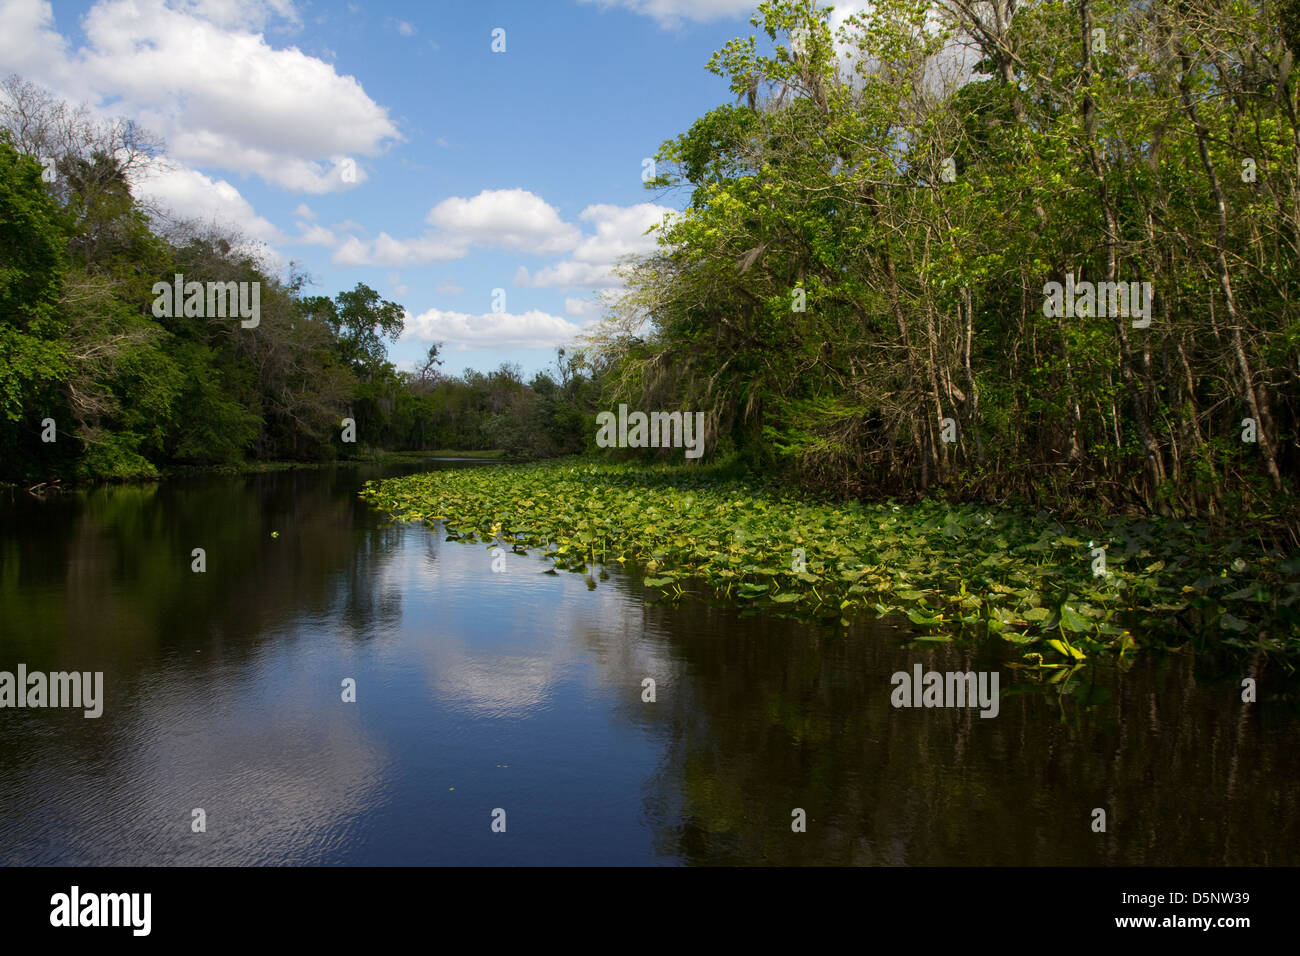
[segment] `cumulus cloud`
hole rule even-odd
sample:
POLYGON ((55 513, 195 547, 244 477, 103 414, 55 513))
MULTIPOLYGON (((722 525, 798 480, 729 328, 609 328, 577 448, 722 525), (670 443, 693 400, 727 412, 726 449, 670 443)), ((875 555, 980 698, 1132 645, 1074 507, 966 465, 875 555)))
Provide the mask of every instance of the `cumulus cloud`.
POLYGON ((575 288, 610 289, 620 287, 623 283, 613 272, 614 263, 584 263, 568 260, 539 270, 531 275, 526 267, 520 266, 514 279, 516 285, 544 288, 570 289, 575 288))
POLYGON ((297 26, 300 22, 293 0, 173 0, 172 6, 179 11, 199 16, 220 26, 235 27, 241 26, 260 30, 272 21, 283 20, 297 26))
POLYGON ((470 199, 453 197, 441 202, 430 210, 426 221, 470 243, 483 246, 494 246, 540 254, 552 254, 566 251, 576 245, 581 235, 577 228, 563 221, 556 210, 535 194, 521 189, 485 190, 470 199))
POLYGON ((288 240, 290 244, 317 245, 328 247, 335 247, 339 241, 333 232, 325 227, 299 222, 298 225, 300 232, 298 236, 288 240))
POLYGON ((131 183, 134 194, 168 218, 208 223, 232 229, 251 239, 269 243, 283 241, 285 237, 281 231, 266 219, 256 214, 252 206, 235 187, 225 180, 215 180, 196 170, 173 164, 157 163, 144 168, 131 183))
POLYGON ((580 215, 580 219, 594 224, 595 234, 584 238, 576 247, 570 259, 542 269, 531 275, 522 265, 516 274, 515 283, 523 286, 568 288, 617 288, 624 283, 613 273, 618 261, 627 256, 648 254, 657 247, 657 232, 648 232, 651 226, 661 223, 665 215, 674 214, 670 208, 651 203, 643 203, 625 207, 603 204, 588 206, 580 215))
POLYGON ((46 85, 62 91, 70 79, 67 58, 67 42, 54 27, 52 6, 45 0, 7 0, 0 4, 0 63, 4 64, 4 73, 15 72, 29 78, 40 76, 46 85))
POLYGON ((404 240, 395 238, 382 231, 375 240, 367 242, 352 236, 342 243, 332 256, 333 263, 342 266, 353 266, 374 265, 392 267, 406 267, 460 258, 467 254, 468 246, 461 241, 433 236, 404 240))
POLYGON ((387 110, 373 101, 354 77, 338 75, 332 66, 293 47, 274 48, 263 33, 269 21, 297 23, 290 0, 96 0, 80 22, 87 42, 73 53, 56 29, 49 0, 6 0, 0 7, 0 63, 70 99, 86 101, 97 108, 110 102, 113 114, 126 115, 166 138, 169 156, 180 163, 253 174, 274 185, 315 194, 345 190, 365 179, 364 169, 357 168, 355 178, 341 174, 351 156, 373 156, 401 137, 387 110))
POLYGON ((841 2, 834 4, 829 23, 832 33, 835 34, 851 16, 868 11, 874 6, 869 0, 843 0, 841 2))
POLYGON ((509 249, 538 254, 553 254, 575 248, 583 235, 577 227, 564 221, 556 210, 535 194, 521 189, 485 190, 472 198, 450 197, 431 208, 425 220, 437 229, 423 236, 410 239, 397 239, 384 233, 368 244, 354 239, 340 248, 333 259, 337 265, 408 266, 459 258, 467 255, 472 247, 509 249))
POLYGON ((657 247, 657 236, 647 230, 663 221, 663 216, 672 214, 673 210, 653 203, 642 203, 626 207, 604 204, 589 205, 580 215, 581 220, 594 223, 596 231, 594 236, 588 237, 574 251, 573 258, 581 262, 605 263, 614 261, 625 256, 647 254, 657 247))
POLYGON ((436 309, 431 309, 417 316, 407 316, 403 339, 429 342, 440 341, 463 350, 469 348, 499 348, 550 349, 567 343, 582 330, 580 325, 535 309, 521 314, 504 313, 488 313, 476 315, 436 309))
POLYGON ((580 319, 597 317, 602 312, 604 305, 599 299, 585 299, 566 297, 565 302, 565 311, 567 315, 580 319))

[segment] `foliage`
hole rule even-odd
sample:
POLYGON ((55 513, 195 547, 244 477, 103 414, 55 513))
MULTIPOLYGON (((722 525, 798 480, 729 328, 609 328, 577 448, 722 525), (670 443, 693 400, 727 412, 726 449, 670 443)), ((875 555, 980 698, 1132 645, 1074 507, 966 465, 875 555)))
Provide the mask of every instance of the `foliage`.
POLYGON ((768 481, 727 472, 727 465, 699 468, 578 463, 439 471, 366 483, 362 498, 398 519, 442 526, 451 540, 504 542, 518 548, 541 547, 560 569, 585 570, 589 563, 631 562, 645 570, 645 584, 678 595, 693 587, 749 605, 796 612, 846 625, 854 613, 902 614, 924 632, 920 640, 945 640, 964 632, 997 635, 1047 659, 1077 661, 1103 652, 1122 656, 1137 647, 1207 640, 1291 656, 1300 652, 1300 556, 1285 556, 1248 535, 1209 534, 1202 526, 1172 519, 1111 519, 1095 531, 1064 525, 1046 515, 926 500, 909 504, 815 502, 768 481), (1104 549, 1105 566, 1098 565, 1096 548, 1104 549))
POLYGON ((711 439, 814 489, 831 488, 848 495, 924 494, 941 487, 981 498, 1015 496, 1051 507, 1086 496, 1111 510, 1237 516, 1281 498, 1294 518, 1300 451, 1300 74, 1292 69, 1296 4, 1281 4, 1282 31, 1266 2, 1158 4, 1081 0, 1036 3, 881 0, 831 33, 830 9, 802 0, 766 0, 754 18, 755 35, 730 41, 708 64, 739 100, 712 110, 659 150, 659 187, 687 191, 685 211, 659 229, 660 249, 629 267, 630 289, 608 324, 621 330, 633 315, 649 320, 643 335, 596 334, 611 396, 638 406, 706 409, 711 439), (1135 327, 1130 316, 1045 315, 1044 288, 1069 273, 1082 282, 1150 282, 1155 296, 1149 327, 1135 327), (1245 419, 1255 422, 1255 440, 1243 440, 1245 419))
POLYGON ((0 479, 133 478, 197 467, 240 467, 256 460, 324 461, 373 453, 377 449, 502 449, 515 457, 541 457, 585 451, 599 389, 581 353, 559 354, 555 368, 524 384, 516 367, 449 378, 438 373, 440 345, 433 345, 418 372, 401 372, 387 359, 387 343, 402 333, 404 309, 361 283, 332 297, 302 294, 307 279, 292 269, 286 277, 272 274, 250 247, 220 230, 173 222, 146 209, 131 193, 132 172, 148 163, 162 146, 128 122, 101 124, 15 76, 0 82, 0 479), (260 318, 246 329, 235 316, 153 315, 155 282, 171 283, 177 273, 188 281, 258 284, 260 318), (357 443, 342 441, 344 418, 355 421, 357 443), (55 422, 55 441, 41 441, 47 419, 55 422))

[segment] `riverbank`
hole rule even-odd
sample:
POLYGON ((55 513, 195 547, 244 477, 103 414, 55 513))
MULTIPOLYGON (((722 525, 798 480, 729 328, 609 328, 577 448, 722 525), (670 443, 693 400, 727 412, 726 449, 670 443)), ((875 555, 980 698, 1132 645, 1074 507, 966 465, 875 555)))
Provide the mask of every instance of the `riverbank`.
POLYGON ((707 467, 615 465, 570 461, 425 473, 367 483, 361 496, 396 519, 440 524, 451 538, 468 542, 500 540, 521 550, 540 548, 560 568, 583 570, 589 562, 629 564, 644 570, 645 583, 671 598, 692 592, 848 625, 855 614, 904 615, 924 642, 991 634, 1024 647, 1025 666, 1059 666, 1101 655, 1123 656, 1144 648, 1190 645, 1300 657, 1300 555, 1282 552, 1249 534, 1211 533, 1196 523, 1161 518, 1115 518, 1093 527, 1064 523, 1045 513, 926 500, 912 503, 810 502, 773 483, 707 467))
POLYGON ((250 461, 236 464, 173 466, 152 472, 121 476, 103 476, 80 478, 59 477, 41 481, 23 482, 0 482, 0 491, 29 490, 37 494, 112 483, 151 482, 180 477, 215 476, 235 476, 332 467, 341 464, 417 463, 431 459, 507 460, 503 449, 481 450, 436 449, 415 451, 368 450, 356 456, 323 461, 286 461, 282 460, 250 461))
POLYGON ((236 465, 173 467, 162 472, 159 477, 168 477, 202 475, 236 475, 331 467, 340 464, 362 464, 417 463, 431 459, 464 459, 505 460, 504 450, 461 450, 449 449, 392 451, 376 449, 364 449, 358 454, 326 461, 252 461, 236 465))

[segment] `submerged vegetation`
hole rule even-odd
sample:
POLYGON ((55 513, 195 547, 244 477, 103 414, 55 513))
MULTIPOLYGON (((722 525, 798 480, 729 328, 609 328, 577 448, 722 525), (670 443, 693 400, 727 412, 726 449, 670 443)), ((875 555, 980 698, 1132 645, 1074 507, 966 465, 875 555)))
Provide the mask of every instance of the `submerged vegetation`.
POLYGON ((848 625, 854 614, 905 615, 920 632, 918 641, 991 634, 1024 647, 1026 666, 1052 666, 1105 654, 1124 656, 1140 648, 1213 643, 1294 657, 1300 650, 1300 560, 1253 533, 1207 535, 1204 528, 1177 519, 1113 519, 1092 530, 1064 524, 1044 514, 926 500, 908 504, 815 501, 726 468, 641 467, 570 461, 561 463, 433 472, 367 483, 361 496, 397 519, 442 525, 452 541, 503 543, 521 551, 537 547, 561 569, 580 571, 617 562, 644 570, 646 584, 673 598, 688 594, 719 597, 848 625))

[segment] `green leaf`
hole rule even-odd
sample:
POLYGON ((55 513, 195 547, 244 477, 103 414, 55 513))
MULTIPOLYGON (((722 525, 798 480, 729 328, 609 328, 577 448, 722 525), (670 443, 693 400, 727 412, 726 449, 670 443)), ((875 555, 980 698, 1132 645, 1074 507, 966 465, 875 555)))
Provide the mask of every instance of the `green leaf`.
POLYGON ((1219 619, 1218 623, 1220 627, 1231 631, 1240 633, 1249 629, 1249 625, 1231 614, 1225 612, 1219 619))
POLYGON ((1047 644, 1064 656, 1072 659, 1079 660, 1085 659, 1086 655, 1078 649, 1060 640, 1052 639, 1047 641, 1047 644))
POLYGON ((1070 631, 1080 633, 1092 631, 1092 623, 1076 611, 1069 604, 1061 606, 1060 612, 1061 618, 1060 627, 1070 631))

